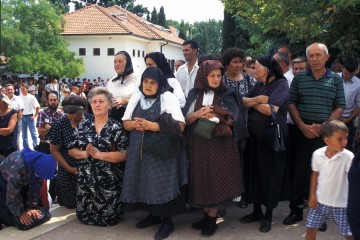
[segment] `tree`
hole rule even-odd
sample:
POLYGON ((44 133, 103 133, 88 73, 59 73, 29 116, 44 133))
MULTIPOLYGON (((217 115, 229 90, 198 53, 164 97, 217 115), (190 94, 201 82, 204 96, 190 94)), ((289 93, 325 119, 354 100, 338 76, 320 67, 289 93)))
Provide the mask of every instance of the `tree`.
POLYGON ((180 24, 178 29, 179 31, 179 35, 178 37, 183 39, 186 40, 186 35, 187 29, 188 29, 190 28, 186 28, 186 26, 184 22, 184 20, 182 20, 180 24))
POLYGON ((237 17, 225 10, 224 11, 224 17, 222 31, 222 51, 228 48, 232 47, 236 47, 241 48, 246 50, 247 49, 251 47, 250 38, 248 31, 243 27, 243 23, 236 19, 236 18, 237 17))
POLYGON ((218 20, 211 19, 207 21, 197 22, 196 22, 191 26, 191 30, 193 38, 192 39, 197 42, 199 46, 199 50, 200 54, 212 54, 218 57, 221 53, 222 39, 222 28, 223 22, 218 20))
POLYGON ((9 60, 8 69, 13 72, 24 73, 32 75, 36 73, 44 74, 52 76, 58 76, 75 77, 81 74, 84 70, 82 59, 75 58, 75 53, 69 51, 67 42, 60 35, 64 21, 59 8, 54 8, 47 0, 8 0, 1 2, 1 39, 0 50, 9 60))
POLYGON ((165 27, 166 27, 166 18, 164 10, 164 7, 162 6, 159 11, 158 16, 158 25, 165 27))
POLYGON ((55 6, 61 9, 61 10, 63 14, 68 13, 70 9, 69 4, 69 3, 73 1, 70 0, 49 0, 49 2, 53 4, 55 6))
POLYGON ((156 8, 154 7, 152 12, 151 13, 151 18, 150 22, 154 24, 158 24, 158 16, 156 8))
POLYGON ((305 46, 316 41, 325 43, 333 52, 338 53, 340 57, 350 55, 360 55, 360 20, 359 16, 360 12, 360 1, 356 0, 332 0, 324 1, 320 0, 306 1, 290 0, 286 1, 270 0, 266 1, 260 0, 222 0, 225 4, 225 9, 230 12, 235 9, 234 14, 248 20, 249 25, 247 27, 250 33, 250 28, 259 28, 257 39, 264 43, 270 40, 278 42, 280 35, 282 41, 296 46, 303 50, 299 54, 303 55, 305 50, 305 46))

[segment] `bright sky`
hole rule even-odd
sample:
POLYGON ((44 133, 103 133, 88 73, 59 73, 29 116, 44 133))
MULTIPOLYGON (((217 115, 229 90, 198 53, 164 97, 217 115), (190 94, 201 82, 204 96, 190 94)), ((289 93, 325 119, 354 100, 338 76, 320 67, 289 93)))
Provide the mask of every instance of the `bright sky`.
POLYGON ((148 8, 149 11, 152 12, 154 6, 159 13, 159 11, 161 6, 163 6, 165 11, 166 19, 170 19, 179 21, 183 20, 186 22, 193 23, 196 21, 206 21, 210 19, 223 20, 223 13, 224 7, 220 0, 136 0, 134 4, 140 4, 148 8))

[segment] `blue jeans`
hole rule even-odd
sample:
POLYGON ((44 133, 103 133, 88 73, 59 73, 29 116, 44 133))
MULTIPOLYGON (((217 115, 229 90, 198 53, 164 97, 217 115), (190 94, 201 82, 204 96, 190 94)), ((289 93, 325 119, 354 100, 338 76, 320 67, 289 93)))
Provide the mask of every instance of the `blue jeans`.
POLYGON ((30 133, 33 143, 33 150, 38 144, 38 139, 36 133, 36 125, 35 120, 36 119, 32 120, 31 119, 32 116, 22 116, 22 128, 23 146, 24 148, 29 146, 28 143, 28 138, 27 129, 29 128, 30 133))

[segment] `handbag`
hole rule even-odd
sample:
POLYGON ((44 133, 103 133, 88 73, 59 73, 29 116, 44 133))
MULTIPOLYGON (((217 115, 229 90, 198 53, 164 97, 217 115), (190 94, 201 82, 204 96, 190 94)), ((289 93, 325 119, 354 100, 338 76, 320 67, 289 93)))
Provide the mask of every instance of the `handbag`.
POLYGON ((211 121, 207 119, 202 118, 200 119, 199 119, 196 126, 194 130, 194 133, 201 137, 205 138, 206 139, 211 139, 212 132, 216 125, 216 123, 211 121))
POLYGON ((270 121, 266 128, 265 129, 263 137, 263 144, 265 145, 276 152, 286 151, 283 134, 279 124, 277 121, 276 114, 274 110, 273 106, 270 102, 271 116, 270 121))

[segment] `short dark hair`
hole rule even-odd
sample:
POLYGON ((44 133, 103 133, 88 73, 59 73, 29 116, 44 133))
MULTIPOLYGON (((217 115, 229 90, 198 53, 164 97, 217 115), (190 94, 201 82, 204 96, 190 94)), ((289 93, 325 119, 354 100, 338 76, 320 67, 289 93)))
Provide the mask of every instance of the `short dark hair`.
POLYGON ((352 73, 358 70, 359 66, 359 60, 354 57, 349 57, 344 61, 343 66, 344 68, 351 73, 352 73))
POLYGON ((335 131, 343 131, 347 133, 349 132, 348 128, 347 128, 346 124, 338 120, 329 120, 321 124, 321 135, 323 138, 326 137, 331 137, 335 131))
POLYGON ((239 48, 235 48, 229 48, 224 51, 221 57, 221 61, 224 67, 226 68, 227 64, 228 66, 229 64, 233 58, 238 57, 244 62, 246 58, 246 55, 244 50, 239 48))
POLYGON ((191 40, 187 40, 183 42, 182 46, 189 45, 190 45, 192 49, 194 49, 198 50, 198 45, 195 41, 191 40))
POLYGON ((212 54, 203 54, 199 57, 198 62, 199 67, 203 61, 204 62, 208 60, 218 60, 218 58, 217 58, 212 54))
POLYGON ((61 104, 65 113, 73 114, 76 113, 80 112, 84 112, 87 106, 87 102, 85 98, 72 94, 70 95, 65 97, 63 100, 61 104))

